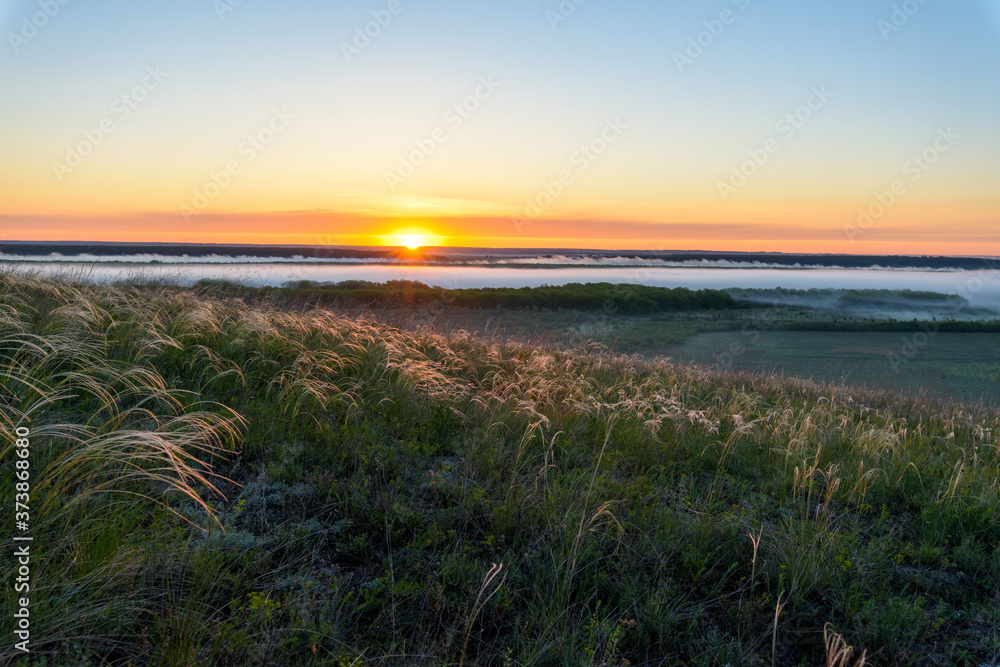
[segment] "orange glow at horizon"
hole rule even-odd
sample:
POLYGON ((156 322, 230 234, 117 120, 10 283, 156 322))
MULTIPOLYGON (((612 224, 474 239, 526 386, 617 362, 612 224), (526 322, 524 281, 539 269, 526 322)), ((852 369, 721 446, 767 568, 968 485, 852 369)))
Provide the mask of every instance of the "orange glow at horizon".
POLYGON ((421 227, 406 227, 378 237, 382 246, 403 247, 411 251, 427 246, 438 246, 445 245, 446 238, 433 232, 421 227))
POLYGON ((406 248, 412 253, 429 246, 448 247, 666 251, 685 250, 744 252, 822 253, 877 255, 1000 255, 1000 222, 995 215, 965 215, 972 221, 958 234, 950 221, 956 215, 945 207, 935 211, 927 206, 920 218, 902 210, 891 220, 889 215, 850 239, 843 225, 854 224, 854 215, 831 212, 802 226, 776 213, 767 224, 733 216, 730 222, 699 222, 696 218, 656 224, 624 220, 538 220, 517 228, 508 217, 473 217, 401 218, 313 211, 231 214, 206 214, 185 225, 169 214, 143 214, 105 217, 23 216, 0 214, 1 240, 243 244, 250 245, 365 246, 406 248))
POLYGON ((434 246, 449 247, 624 250, 690 250, 803 253, 1000 255, 1000 195, 932 197, 916 192, 870 223, 859 223, 859 209, 871 204, 871 194, 798 194, 796 198, 758 197, 728 204, 691 194, 669 198, 628 197, 628 191, 590 203, 566 200, 566 210, 546 210, 537 218, 526 218, 522 205, 479 193, 462 199, 454 188, 445 196, 370 197, 359 195, 313 202, 311 208, 293 208, 288 200, 241 208, 214 206, 186 220, 166 202, 151 196, 151 208, 142 213, 137 200, 145 191, 128 191, 124 200, 109 196, 100 207, 69 197, 34 200, 13 187, 0 195, 0 240, 208 243, 263 245, 340 245, 396 247, 411 251, 434 246))

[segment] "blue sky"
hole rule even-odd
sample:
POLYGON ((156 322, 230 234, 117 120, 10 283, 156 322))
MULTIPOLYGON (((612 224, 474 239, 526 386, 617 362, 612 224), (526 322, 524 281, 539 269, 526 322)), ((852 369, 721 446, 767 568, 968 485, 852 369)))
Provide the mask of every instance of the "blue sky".
MULTIPOLYGON (((954 126, 964 139, 909 197, 907 204, 941 206, 978 231, 996 208, 1000 123, 1000 2, 994 0, 928 0, 889 37, 879 27, 901 3, 878 0, 670 2, 587 0, 553 29, 550 12, 559 12, 558 0, 398 1, 402 11, 349 63, 341 49, 389 0, 267 2, 247 0, 220 15, 220 0, 122 1, 40 0, 59 10, 36 35, 13 47, 10 40, 40 8, 39 0, 0 3, 0 83, 3 87, 0 176, 16 187, 0 198, 0 206, 19 214, 169 212, 233 153, 241 138, 265 124, 275 108, 289 108, 297 120, 245 177, 212 203, 216 213, 328 209, 390 213, 412 201, 429 202, 451 215, 505 216, 568 164, 569 156, 610 118, 622 118, 629 128, 622 140, 545 213, 553 219, 627 221, 645 224, 759 222, 764 215, 806 228, 838 228, 828 209, 842 206, 844 218, 899 174, 902 162, 933 140, 938 127, 954 126), (148 66, 161 67, 169 76, 71 177, 56 183, 52 166, 86 130, 108 116, 111 102, 137 84, 148 66), (716 187, 753 150, 775 134, 775 121, 804 103, 814 86, 825 86, 834 96, 725 207, 716 187), (387 190, 385 176, 420 138, 442 124, 442 114, 473 91, 482 76, 492 76, 501 86, 397 192, 387 190), (679 72, 675 57, 721 16, 732 19, 701 53, 679 72)), ((902 206, 896 218, 871 237, 909 224, 902 206)), ((914 221, 918 233, 941 219, 914 221)))

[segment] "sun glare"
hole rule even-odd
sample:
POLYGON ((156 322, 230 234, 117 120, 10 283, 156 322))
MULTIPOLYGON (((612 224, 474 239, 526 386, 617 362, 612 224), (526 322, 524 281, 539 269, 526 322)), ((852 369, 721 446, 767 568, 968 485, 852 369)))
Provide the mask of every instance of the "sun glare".
POLYGON ((395 231, 382 237, 381 238, 383 245, 391 246, 404 247, 410 250, 416 250, 425 246, 438 244, 442 241, 442 237, 423 229, 411 228, 408 228, 395 231))

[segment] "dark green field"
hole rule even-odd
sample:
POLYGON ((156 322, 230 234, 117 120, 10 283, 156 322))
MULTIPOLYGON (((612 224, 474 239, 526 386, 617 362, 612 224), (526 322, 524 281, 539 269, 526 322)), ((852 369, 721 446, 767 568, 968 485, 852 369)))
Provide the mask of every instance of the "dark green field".
POLYGON ((925 392, 932 396, 963 401, 983 401, 995 405, 1000 397, 1000 334, 944 333, 913 339, 918 335, 889 332, 824 332, 764 331, 750 330, 698 334, 681 345, 671 346, 663 351, 674 360, 728 369, 756 372, 776 372, 791 376, 917 394, 925 392), (926 340, 922 348, 916 344, 926 340))

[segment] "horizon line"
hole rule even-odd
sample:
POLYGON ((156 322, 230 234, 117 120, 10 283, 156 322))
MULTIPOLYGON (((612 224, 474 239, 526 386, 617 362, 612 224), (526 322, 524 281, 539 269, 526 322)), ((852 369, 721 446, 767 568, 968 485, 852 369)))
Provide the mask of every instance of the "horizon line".
MULTIPOLYGON (((515 253, 567 252, 592 254, 631 253, 647 255, 688 254, 735 255, 770 255, 828 257, 884 257, 970 259, 1000 259, 1000 255, 988 255, 908 253, 889 254, 881 253, 817 252, 793 252, 770 250, 714 250, 691 248, 677 248, 657 250, 632 248, 603 249, 599 248, 556 246, 523 247, 497 246, 457 246, 427 245, 416 248, 418 252, 439 251, 501 251, 515 253)), ((415 249, 395 245, 307 244, 303 244, 161 241, 51 240, 0 239, 0 245, 45 246, 134 246, 175 247, 289 249, 306 248, 373 251, 415 253, 415 249)))

